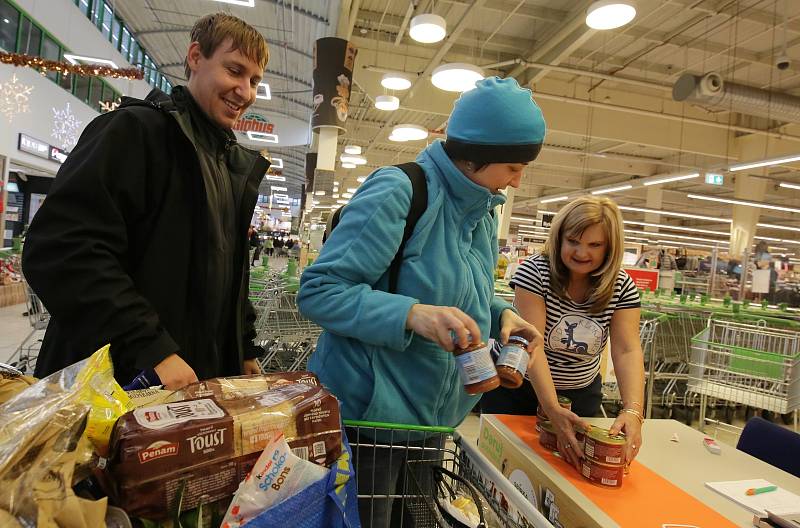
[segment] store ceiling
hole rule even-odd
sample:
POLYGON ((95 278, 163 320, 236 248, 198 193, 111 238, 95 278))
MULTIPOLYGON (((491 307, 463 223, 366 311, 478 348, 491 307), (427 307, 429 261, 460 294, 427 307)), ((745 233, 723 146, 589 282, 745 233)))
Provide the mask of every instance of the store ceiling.
MULTIPOLYGON (((317 37, 336 35, 348 37, 358 49, 348 130, 339 143, 362 145, 369 165, 355 170, 336 169, 341 189, 357 186, 356 178, 379 166, 412 160, 426 142, 395 143, 387 139, 394 123, 415 123, 441 134, 456 94, 439 90, 429 82, 432 69, 445 62, 466 62, 485 67, 486 73, 511 77, 532 88, 550 129, 541 156, 528 171, 515 200, 514 215, 533 216, 540 198, 634 181, 632 190, 609 194, 622 205, 646 207, 646 190, 638 180, 658 175, 722 169, 739 160, 761 159, 779 154, 800 153, 800 125, 781 120, 783 111, 765 117, 672 100, 672 86, 683 73, 719 72, 724 81, 800 97, 800 2, 785 0, 638 0, 638 18, 618 30, 596 31, 585 26, 584 17, 591 0, 343 0, 329 5, 319 0, 256 0, 254 9, 206 0, 126 0, 115 5, 124 18, 134 27, 145 46, 175 83, 181 82, 182 63, 192 22, 203 14, 221 9, 238 14, 261 30, 269 42, 272 55, 267 74, 278 96, 258 105, 304 119, 310 116, 313 43, 317 37), (410 91, 393 93, 401 99, 401 110, 387 113, 373 108, 372 99, 387 92, 379 83, 384 70, 399 70, 418 75, 410 91), (438 44, 419 44, 408 37, 408 19, 430 11, 446 18, 448 37, 438 44), (782 54, 784 7, 786 11, 786 54, 796 59, 786 71, 775 67, 775 58, 782 54)), ((689 199, 687 193, 734 197, 734 174, 726 172, 724 186, 705 185, 702 177, 663 185, 662 209, 731 219, 733 205, 689 199)), ((763 202, 800 208, 800 191, 777 187, 781 180, 800 184, 797 163, 774 166, 758 174, 770 179, 763 202)), ((297 190, 302 177, 303 148, 282 152, 291 182, 297 190)), ((763 223, 798 225, 796 213, 761 209, 763 223)), ((662 221, 725 230, 730 224, 662 217, 662 221)), ((760 229, 758 235, 786 238, 787 233, 760 229)), ((625 212, 626 218, 642 220, 642 213, 625 212)), ((558 203, 538 207, 554 211, 558 203)))

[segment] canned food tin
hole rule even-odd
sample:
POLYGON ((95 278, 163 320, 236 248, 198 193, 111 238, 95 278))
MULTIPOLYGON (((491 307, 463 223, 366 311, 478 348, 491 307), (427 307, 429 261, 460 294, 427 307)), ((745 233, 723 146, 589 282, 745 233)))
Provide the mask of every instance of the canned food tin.
POLYGON ((605 487, 620 488, 622 484, 624 466, 618 465, 608 465, 602 464, 587 458, 581 460, 581 473, 586 479, 595 484, 605 487))
POLYGON ((539 443, 545 448, 551 451, 558 451, 557 438, 552 422, 547 421, 543 421, 540 425, 539 443))
MULTIPOLYGON (((562 396, 558 396, 558 399, 557 399, 559 406, 568 410, 571 410, 571 401, 569 398, 562 396)), ((542 406, 538 403, 536 413, 537 418, 541 421, 545 421, 549 420, 549 419, 542 406)))
POLYGON ((608 429, 593 427, 585 434, 585 440, 584 453, 586 457, 603 464, 622 466, 625 461, 625 448, 626 440, 623 434, 611 436, 608 429))

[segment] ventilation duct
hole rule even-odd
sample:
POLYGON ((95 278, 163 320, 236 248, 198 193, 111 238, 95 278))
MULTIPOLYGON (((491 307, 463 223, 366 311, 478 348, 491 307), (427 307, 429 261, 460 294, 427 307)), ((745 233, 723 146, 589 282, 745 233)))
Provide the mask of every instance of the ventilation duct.
POLYGON ((800 122, 800 97, 772 92, 752 87, 724 81, 719 73, 711 72, 701 76, 686 74, 682 75, 673 86, 673 99, 677 101, 685 101, 699 104, 703 106, 718 110, 724 110, 781 121, 800 122))

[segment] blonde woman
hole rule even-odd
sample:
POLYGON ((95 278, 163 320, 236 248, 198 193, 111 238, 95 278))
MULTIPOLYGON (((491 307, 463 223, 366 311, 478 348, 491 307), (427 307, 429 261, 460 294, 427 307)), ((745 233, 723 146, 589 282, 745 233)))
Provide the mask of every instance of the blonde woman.
POLYGON ((482 412, 533 415, 539 402, 556 427, 559 449, 569 462, 576 466, 583 454, 576 441, 572 426, 584 424, 577 416, 595 416, 600 412, 601 399, 600 356, 610 339, 612 358, 624 405, 611 429, 615 433, 622 430, 627 436, 627 460, 632 460, 640 450, 644 377, 642 352, 639 339, 640 299, 634 283, 621 268, 624 235, 621 213, 614 202, 605 197, 582 197, 566 205, 555 217, 543 253, 528 258, 515 273, 510 285, 515 289, 515 304, 521 315, 544 335, 546 361, 535 361, 528 374, 533 386, 526 384, 514 390, 500 388, 485 395, 481 402, 482 412), (560 407, 556 397, 562 395, 572 399, 572 412, 560 407))

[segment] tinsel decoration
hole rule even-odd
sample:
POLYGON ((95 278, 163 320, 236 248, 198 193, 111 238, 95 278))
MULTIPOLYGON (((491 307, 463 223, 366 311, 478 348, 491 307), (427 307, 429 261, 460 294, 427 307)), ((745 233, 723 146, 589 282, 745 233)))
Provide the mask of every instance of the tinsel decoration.
POLYGON ((98 64, 92 64, 84 65, 50 60, 40 57, 23 54, 0 52, 0 63, 16 66, 29 67, 38 71, 44 76, 48 71, 91 77, 107 77, 143 80, 144 75, 143 70, 136 68, 115 68, 98 64))

